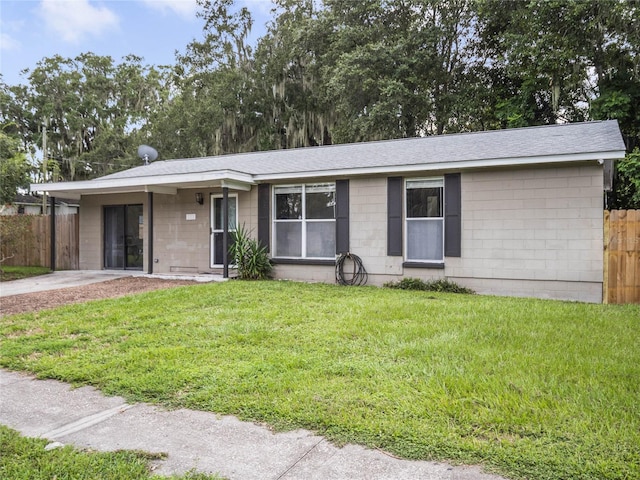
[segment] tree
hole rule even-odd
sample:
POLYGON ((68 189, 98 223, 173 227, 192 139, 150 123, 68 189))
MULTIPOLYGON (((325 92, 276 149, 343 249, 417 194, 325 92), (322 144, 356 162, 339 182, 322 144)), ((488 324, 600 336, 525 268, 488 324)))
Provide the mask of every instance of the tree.
POLYGON ((613 191, 608 193, 607 200, 607 208, 612 209, 640 209, 640 149, 636 148, 633 152, 627 154, 625 159, 618 161, 616 166, 613 191))
POLYGON ((434 0, 378 1, 353 2, 346 0, 330 0, 317 17, 328 37, 320 56, 324 95, 334 103, 336 112, 336 124, 333 134, 337 142, 383 139, 469 130, 474 127, 473 116, 472 95, 463 95, 473 77, 472 73, 472 44, 469 40, 474 34, 472 1, 463 0, 443 2, 434 0))
POLYGON ((252 67, 252 49, 245 44, 253 21, 246 7, 234 12, 232 0, 199 0, 200 10, 197 15, 205 20, 204 37, 201 41, 193 40, 186 48, 186 52, 177 55, 177 62, 168 76, 171 94, 165 98, 164 106, 152 118, 151 139, 161 152, 173 158, 191 157, 250 151, 255 149, 254 129, 252 120, 255 116, 246 100, 249 84, 249 77, 252 67))
POLYGON ((629 153, 626 160, 619 162, 614 184, 615 191, 608 195, 608 206, 615 208, 630 208, 636 204, 633 193, 640 177, 632 150, 640 144, 640 21, 640 3, 636 0, 607 0, 595 2, 584 0, 478 0, 479 35, 477 45, 478 52, 491 60, 492 90, 496 95, 495 114, 503 128, 571 121, 580 121, 594 119, 615 119, 619 122, 629 153))
POLYGON ((139 57, 126 56, 121 64, 115 64, 112 58, 85 53, 73 59, 56 56, 41 60, 32 71, 26 71, 28 85, 10 86, 2 84, 0 99, 2 110, 0 121, 5 124, 12 124, 22 139, 26 150, 33 150, 42 146, 42 127, 46 124, 47 136, 47 150, 44 156, 46 162, 53 164, 49 178, 68 180, 91 178, 128 167, 137 162, 135 150, 152 112, 156 110, 163 95, 161 77, 157 69, 143 66, 139 57))
POLYGON ((317 17, 321 12, 312 0, 276 0, 275 17, 269 27, 266 35, 259 40, 254 61, 252 104, 259 115, 256 131, 259 149, 270 149, 291 148, 331 144, 333 140, 331 135, 336 119, 334 104, 325 93, 321 70, 320 57, 327 48, 327 33, 324 23, 317 17))
POLYGON ((29 175, 31 168, 24 153, 19 150, 20 143, 19 139, 9 136, 0 130, 0 208, 8 204, 12 204, 20 188, 28 188, 30 179, 29 175))
MULTIPOLYGON (((59 56, 43 59, 28 75, 28 85, 8 86, 0 83, 0 124, 13 125, 8 133, 21 139, 25 153, 41 145, 42 123, 47 120, 49 141, 46 156, 57 179, 91 178, 139 163, 134 152, 139 143, 153 144, 164 158, 183 158, 241 152, 448 133, 598 119, 617 119, 630 153, 640 140, 640 0, 396 0, 274 0, 273 19, 254 50, 247 42, 253 21, 248 9, 235 7, 233 0, 198 0, 204 38, 189 43, 170 68, 145 67, 139 57, 126 56, 122 63, 88 53, 69 60, 59 56)), ((620 164, 616 182, 615 205, 627 205, 636 179, 635 156, 620 164)))

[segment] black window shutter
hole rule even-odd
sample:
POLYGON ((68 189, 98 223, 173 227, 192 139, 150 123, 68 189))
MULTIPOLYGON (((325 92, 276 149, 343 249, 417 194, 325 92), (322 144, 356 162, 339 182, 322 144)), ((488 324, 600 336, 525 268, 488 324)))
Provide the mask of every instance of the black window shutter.
POLYGON ((454 174, 448 174, 444 176, 445 203, 444 207, 445 213, 445 256, 454 257, 461 257, 461 176, 459 172, 454 174))
POLYGON ((336 254, 346 253, 350 251, 349 238, 349 180, 336 180, 336 254))
POLYGON ((270 247, 270 184, 258 184, 258 242, 269 251, 270 247))
POLYGON ((387 228, 387 256, 402 256, 403 252, 403 233, 402 217, 403 195, 403 177, 389 177, 387 180, 387 211, 388 215, 387 228))

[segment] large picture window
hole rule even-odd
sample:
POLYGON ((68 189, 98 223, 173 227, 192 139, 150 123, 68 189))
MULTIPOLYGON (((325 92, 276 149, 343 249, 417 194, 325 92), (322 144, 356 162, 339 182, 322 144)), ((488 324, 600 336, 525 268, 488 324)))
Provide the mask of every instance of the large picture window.
POLYGON ((422 262, 444 262, 444 215, 443 211, 444 185, 444 178, 426 178, 406 180, 405 216, 406 222, 406 260, 422 262))
POLYGON ((335 255, 335 184, 330 183, 288 186, 279 186, 274 188, 274 256, 284 258, 334 259, 335 255))

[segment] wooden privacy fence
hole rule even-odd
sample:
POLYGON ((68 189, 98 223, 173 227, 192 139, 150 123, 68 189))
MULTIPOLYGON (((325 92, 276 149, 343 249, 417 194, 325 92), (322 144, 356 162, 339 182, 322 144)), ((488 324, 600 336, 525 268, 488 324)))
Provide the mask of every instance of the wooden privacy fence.
POLYGON ((604 303, 640 303, 640 210, 613 210, 604 212, 604 276, 603 299, 604 303))
MULTIPOLYGON (((3 255, 15 254, 1 265, 18 266, 38 266, 51 267, 51 240, 50 227, 51 219, 49 215, 27 215, 30 222, 29 228, 22 238, 13 249, 13 252, 9 252, 7 242, 0 238, 0 243, 3 255)), ((77 214, 56 215, 56 270, 75 270, 79 268, 79 223, 77 214)), ((0 222, 15 222, 24 221, 25 216, 1 216, 0 222)))

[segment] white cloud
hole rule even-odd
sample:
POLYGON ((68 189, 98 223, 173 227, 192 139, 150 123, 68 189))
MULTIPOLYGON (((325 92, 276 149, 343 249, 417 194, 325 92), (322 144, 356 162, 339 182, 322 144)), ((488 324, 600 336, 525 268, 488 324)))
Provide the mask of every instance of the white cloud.
POLYGON ((49 29, 56 33, 65 41, 71 43, 79 43, 84 37, 100 35, 118 26, 119 20, 115 13, 103 6, 94 6, 87 0, 41 0, 39 14, 49 29))
POLYGON ((19 50, 21 46, 20 42, 8 34, 4 33, 0 33, 0 50, 7 51, 12 51, 19 50))
POLYGON ((179 15, 184 18, 189 19, 194 19, 198 8, 196 0, 142 0, 143 3, 149 7, 162 12, 171 14, 172 13, 179 15))

